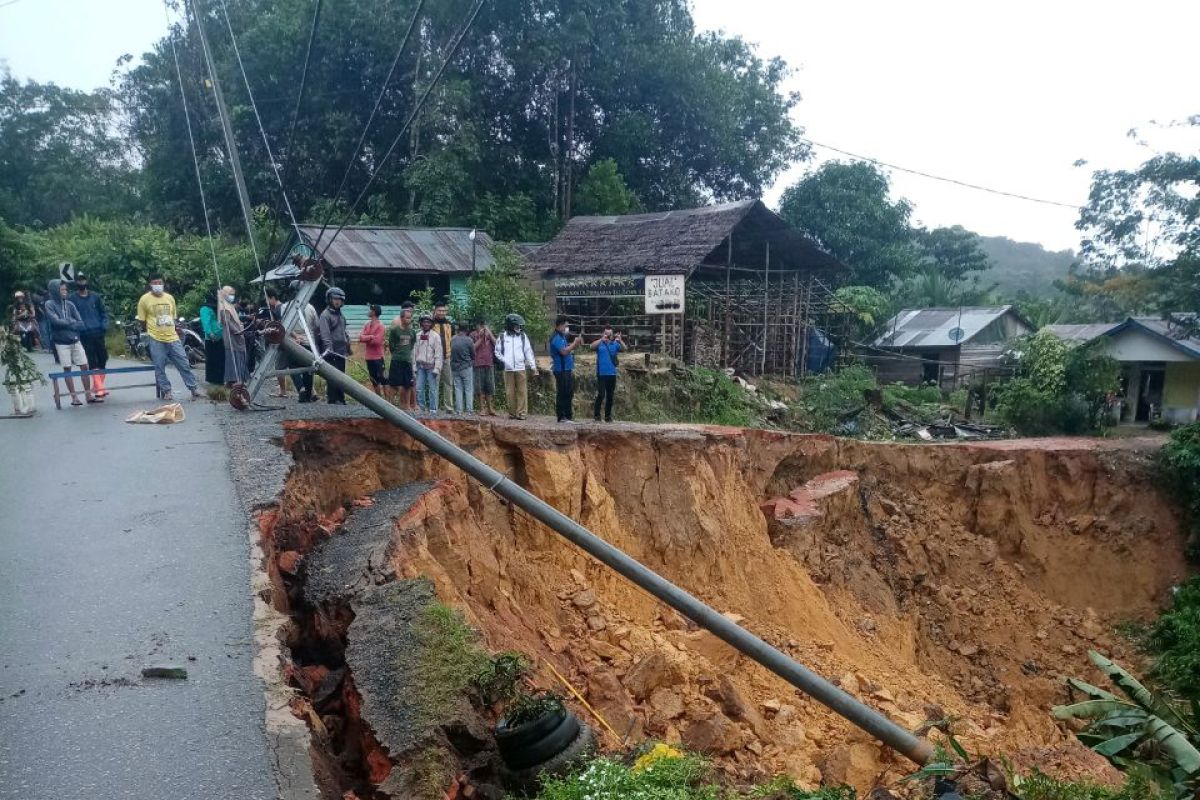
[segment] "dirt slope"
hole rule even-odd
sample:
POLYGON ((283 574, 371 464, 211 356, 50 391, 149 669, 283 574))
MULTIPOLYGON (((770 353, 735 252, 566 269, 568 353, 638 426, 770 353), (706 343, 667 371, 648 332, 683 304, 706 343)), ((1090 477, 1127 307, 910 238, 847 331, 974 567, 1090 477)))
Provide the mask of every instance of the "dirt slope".
MULTIPOLYGON (((912 729, 930 718, 950 716, 968 747, 1073 773, 1110 774, 1048 717, 1048 706, 1063 699, 1062 676, 1087 673, 1085 653, 1090 646, 1130 658, 1110 631, 1122 619, 1151 616, 1185 574, 1182 540, 1168 505, 1153 487, 1148 451, 1136 443, 1082 447, 1062 442, 999 447, 875 444, 760 431, 679 427, 559 428, 444 420, 434 427, 628 553, 912 729)), ((786 771, 807 784, 848 780, 862 789, 908 770, 831 713, 602 567, 380 421, 289 422, 287 444, 297 462, 285 490, 289 514, 329 514, 363 496, 423 479, 436 482, 394 524, 390 557, 398 577, 431 577, 440 599, 463 610, 495 650, 519 650, 556 665, 623 738, 658 737, 710 753, 729 774, 748 779, 786 771)), ((546 669, 538 681, 555 687, 546 669)))

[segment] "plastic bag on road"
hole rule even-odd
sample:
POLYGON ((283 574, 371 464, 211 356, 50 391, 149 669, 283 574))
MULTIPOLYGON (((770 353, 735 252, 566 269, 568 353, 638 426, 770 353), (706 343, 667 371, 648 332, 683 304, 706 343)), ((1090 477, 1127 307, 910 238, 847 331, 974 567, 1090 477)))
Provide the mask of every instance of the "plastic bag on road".
POLYGON ((154 424, 166 424, 182 422, 185 420, 185 411, 180 403, 170 403, 149 411, 140 410, 127 417, 126 423, 154 424))

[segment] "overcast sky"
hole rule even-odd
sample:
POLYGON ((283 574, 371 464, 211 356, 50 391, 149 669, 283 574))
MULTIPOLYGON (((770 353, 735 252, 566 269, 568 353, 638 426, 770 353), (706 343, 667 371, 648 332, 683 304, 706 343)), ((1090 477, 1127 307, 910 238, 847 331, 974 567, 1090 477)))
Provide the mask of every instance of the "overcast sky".
MULTIPOLYGON (((1146 0, 1136 3, 1013 0, 992 3, 870 0, 693 0, 697 26, 738 35, 759 45, 762 56, 781 55, 796 70, 787 87, 803 94, 794 117, 813 141, 904 167, 1005 191, 1071 204, 1085 202, 1092 168, 1134 167, 1154 152, 1125 136, 1135 126, 1152 149, 1198 149, 1196 131, 1160 126, 1200 112, 1200 72, 1195 65, 1195 36, 1200 27, 1200 1, 1146 0)), ((167 28, 161 0, 17 0, 0 0, 0 57, 16 76, 88 89, 106 84, 120 54, 141 54, 167 28)), ((917 220, 930 226, 960 224, 982 233, 1040 242, 1055 250, 1077 246, 1076 211, 993 195, 896 171, 892 173, 894 193, 915 203, 917 220)), ((770 201, 812 165, 802 165, 782 177, 766 198, 770 201)), ((818 158, 846 158, 817 147, 818 158)))

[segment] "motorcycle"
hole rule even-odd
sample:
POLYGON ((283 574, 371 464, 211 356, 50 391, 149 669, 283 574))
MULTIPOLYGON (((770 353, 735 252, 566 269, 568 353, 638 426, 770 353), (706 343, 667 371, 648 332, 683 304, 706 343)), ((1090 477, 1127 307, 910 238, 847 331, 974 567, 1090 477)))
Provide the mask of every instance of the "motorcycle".
MULTIPOLYGON (((200 326, 198 317, 190 320, 181 317, 176 320, 175 326, 177 335, 184 348, 190 366, 205 362, 205 354, 203 338, 199 331, 200 326)), ((149 360, 149 334, 143 331, 136 320, 122 322, 118 320, 117 325, 124 331, 126 353, 142 360, 149 360)))

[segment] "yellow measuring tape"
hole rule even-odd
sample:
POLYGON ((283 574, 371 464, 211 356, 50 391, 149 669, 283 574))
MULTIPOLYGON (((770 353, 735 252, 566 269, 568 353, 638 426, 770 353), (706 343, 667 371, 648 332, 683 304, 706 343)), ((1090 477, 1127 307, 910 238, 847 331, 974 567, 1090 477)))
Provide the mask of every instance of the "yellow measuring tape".
POLYGON ((623 740, 609 724, 599 712, 597 712, 563 675, 548 661, 544 661, 544 663, 554 675, 568 690, 596 719, 613 737, 618 744, 623 744, 623 740))

